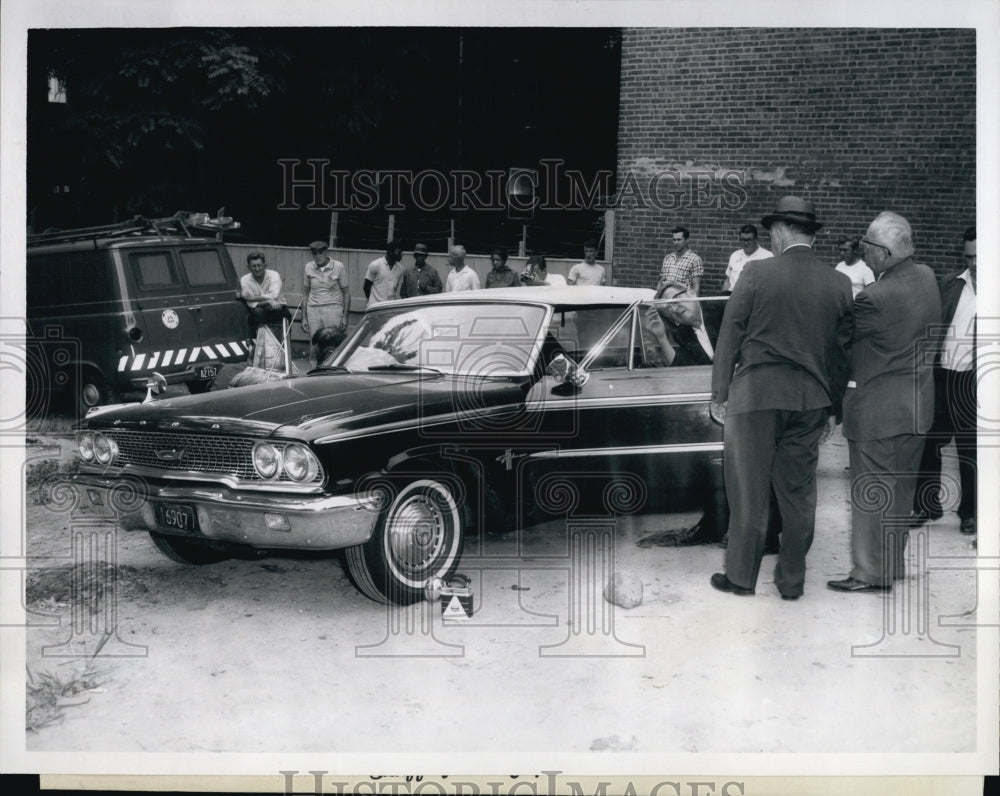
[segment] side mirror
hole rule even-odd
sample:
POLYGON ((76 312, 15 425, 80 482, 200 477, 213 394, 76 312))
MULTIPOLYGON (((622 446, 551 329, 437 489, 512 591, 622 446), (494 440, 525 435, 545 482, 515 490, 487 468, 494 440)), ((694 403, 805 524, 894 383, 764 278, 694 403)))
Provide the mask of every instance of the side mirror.
POLYGON ((569 359, 564 354, 560 353, 555 355, 546 369, 546 373, 558 384, 554 390, 558 394, 571 394, 578 391, 589 380, 589 374, 576 363, 569 359))
POLYGON ((167 389, 167 383, 165 377, 158 372, 153 372, 146 382, 147 392, 146 398, 142 402, 147 403, 154 401, 154 395, 158 396, 167 389))

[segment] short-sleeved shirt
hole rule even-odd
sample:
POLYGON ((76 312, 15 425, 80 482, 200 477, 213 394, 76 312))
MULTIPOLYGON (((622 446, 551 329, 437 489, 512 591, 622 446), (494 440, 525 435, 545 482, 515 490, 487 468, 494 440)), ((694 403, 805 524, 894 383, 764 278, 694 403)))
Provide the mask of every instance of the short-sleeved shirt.
POLYGON ((249 308, 255 308, 264 301, 279 300, 282 288, 282 281, 278 272, 270 269, 265 269, 263 281, 258 283, 251 272, 241 276, 241 294, 249 308))
POLYGON ((735 288, 740 274, 747 263, 756 260, 773 258, 772 252, 762 247, 758 246, 758 248, 748 256, 742 248, 738 249, 731 254, 726 271, 726 275, 729 280, 729 289, 731 290, 735 288))
POLYGON ((605 279, 605 271, 604 267, 596 263, 591 266, 584 261, 573 265, 569 271, 568 280, 578 285, 600 285, 604 283, 605 279))
POLYGON ((308 305, 314 306, 338 303, 343 303, 344 295, 349 288, 346 270, 342 262, 330 259, 323 268, 316 266, 315 261, 310 261, 305 264, 304 280, 308 290, 308 305))
POLYGON ((693 279, 702 277, 704 270, 702 260, 699 255, 689 249, 679 256, 673 251, 664 258, 661 268, 659 285, 675 283, 684 285, 688 287, 694 287, 693 279))
POLYGON ((365 279, 372 282, 371 291, 367 301, 369 306, 399 297, 399 286, 403 270, 402 265, 397 265, 391 268, 384 256, 370 262, 366 270, 365 279))
POLYGON ((545 283, 551 286, 564 287, 568 285, 566 278, 560 274, 550 273, 546 273, 545 283))
POLYGON ((446 292, 451 292, 473 290, 480 289, 481 285, 477 274, 472 268, 465 266, 460 271, 456 271, 453 267, 447 278, 446 292))
POLYGON ((874 274, 863 260, 859 260, 855 263, 849 266, 844 260, 836 265, 835 269, 848 276, 851 280, 853 297, 855 297, 866 287, 876 281, 874 274))
POLYGON ((493 269, 487 274, 485 288, 516 287, 520 286, 520 280, 518 274, 505 265, 500 269, 493 269))
POLYGON ((442 293, 443 287, 438 272, 430 264, 425 264, 422 268, 418 268, 414 265, 407 268, 403 271, 399 292, 401 297, 405 298, 415 296, 442 293))

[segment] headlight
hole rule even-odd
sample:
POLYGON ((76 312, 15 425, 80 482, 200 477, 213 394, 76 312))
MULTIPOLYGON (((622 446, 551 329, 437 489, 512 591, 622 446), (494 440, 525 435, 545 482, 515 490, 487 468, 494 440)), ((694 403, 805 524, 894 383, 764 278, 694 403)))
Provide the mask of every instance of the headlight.
POLYGON ((307 481, 312 479, 318 471, 318 462, 310 450, 303 445, 291 444, 284 449, 283 460, 284 472, 292 479, 296 481, 307 481))
POLYGON ((106 465, 111 464, 117 453, 117 445, 109 438, 102 434, 98 433, 93 436, 93 446, 95 459, 99 464, 106 465))
POLYGON ((78 435, 77 440, 78 450, 83 461, 87 462, 91 462, 95 459, 94 444, 94 434, 91 432, 85 432, 78 435))
POLYGON ((256 471, 262 478, 271 479, 277 475, 281 462, 281 452, 278 447, 270 443, 261 442, 256 444, 253 450, 253 463, 256 471))

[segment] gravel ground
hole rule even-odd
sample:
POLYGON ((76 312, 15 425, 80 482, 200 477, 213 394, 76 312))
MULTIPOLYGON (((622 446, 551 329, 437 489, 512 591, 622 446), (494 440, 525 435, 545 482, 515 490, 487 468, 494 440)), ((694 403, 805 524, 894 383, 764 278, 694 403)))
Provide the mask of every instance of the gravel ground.
MULTIPOLYGON (((28 572, 27 664, 38 693, 28 696, 38 726, 26 736, 28 751, 45 752, 426 753, 737 753, 961 753, 977 751, 977 577, 971 540, 960 535, 953 513, 913 535, 909 578, 891 595, 834 593, 824 583, 850 571, 847 446, 838 433, 821 449, 817 530, 803 599, 783 602, 771 582, 774 557, 765 558, 756 597, 737 597, 712 590, 707 578, 722 567, 723 550, 713 545, 681 549, 648 544, 665 530, 691 525, 695 515, 659 514, 618 517, 594 526, 576 518, 536 526, 518 537, 488 534, 469 540, 461 570, 473 580, 476 606, 471 621, 445 624, 435 604, 393 609, 370 602, 352 587, 338 556, 276 557, 186 568, 159 555, 147 535, 94 527, 69 513, 67 498, 46 477, 36 477, 26 495, 27 550, 39 567, 28 572), (643 583, 643 603, 628 610, 605 603, 599 593, 612 570, 630 573, 643 583), (583 566, 569 566, 570 549, 583 550, 583 566)), ((68 456, 68 436, 33 436, 28 461, 68 456)))

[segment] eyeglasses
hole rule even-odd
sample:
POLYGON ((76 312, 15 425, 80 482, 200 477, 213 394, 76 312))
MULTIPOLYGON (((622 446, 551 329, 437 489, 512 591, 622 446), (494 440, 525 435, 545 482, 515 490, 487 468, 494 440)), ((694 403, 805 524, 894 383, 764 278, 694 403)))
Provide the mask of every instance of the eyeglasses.
POLYGON ((875 243, 864 238, 860 241, 862 245, 877 248, 882 249, 886 252, 887 256, 892 256, 891 250, 887 247, 880 244, 875 243))

